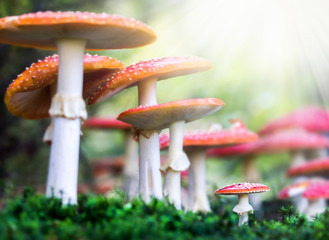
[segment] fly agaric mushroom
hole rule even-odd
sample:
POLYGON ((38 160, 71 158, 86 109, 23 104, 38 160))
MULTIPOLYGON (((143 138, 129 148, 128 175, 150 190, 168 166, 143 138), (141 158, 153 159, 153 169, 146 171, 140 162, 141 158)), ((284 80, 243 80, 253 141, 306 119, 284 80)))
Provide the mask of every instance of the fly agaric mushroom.
MULTIPOLYGON (((28 119, 41 119, 50 117, 49 112, 52 97, 53 97, 56 91, 58 72, 58 65, 59 59, 58 55, 53 55, 34 63, 17 77, 9 86, 5 95, 5 103, 9 112, 13 115, 28 119)), ((88 99, 91 93, 97 89, 100 84, 105 81, 125 66, 119 61, 109 57, 86 54, 83 59, 84 65, 84 69, 83 80, 84 84, 83 89, 83 98, 88 99)), ((51 143, 53 126, 53 119, 44 135, 44 142, 51 143)), ((71 113, 68 109, 63 109, 67 115, 71 113)))
POLYGON ((325 199, 329 199, 329 182, 328 180, 320 179, 315 179, 317 180, 312 180, 308 186, 303 193, 303 197, 307 199, 309 203, 305 213, 308 218, 308 219, 313 220, 316 215, 319 214, 323 213, 326 209, 326 203, 325 199))
POLYGON ((239 203, 232 210, 240 215, 238 225, 240 226, 244 224, 248 224, 248 212, 253 212, 253 207, 249 204, 248 195, 252 193, 256 193, 265 192, 270 190, 270 188, 265 185, 256 183, 249 183, 245 182, 243 183, 239 183, 227 186, 221 189, 216 190, 215 194, 228 195, 238 195, 238 197, 239 203))
POLYGON ((325 109, 318 107, 305 107, 291 113, 287 115, 277 119, 264 126, 258 133, 262 135, 266 135, 283 129, 300 128, 307 130, 311 132, 329 132, 329 113, 325 109))
POLYGON ((304 180, 306 181, 297 182, 290 184, 285 187, 279 192, 278 197, 280 199, 286 199, 291 198, 302 195, 304 191, 310 183, 310 180, 304 180))
MULTIPOLYGON (((221 100, 214 98, 205 98, 203 99, 192 99, 180 100, 167 103, 149 106, 142 106, 132 109, 127 110, 119 115, 118 119, 133 125, 137 132, 141 131, 140 136, 149 131, 158 131, 169 127, 171 138, 170 142, 168 158, 161 167, 161 171, 166 171, 165 178, 164 194, 168 196, 169 200, 174 204, 176 208, 180 209, 181 205, 180 172, 186 170, 189 166, 188 158, 182 150, 183 146, 184 124, 191 121, 201 118, 214 112, 220 109, 225 104, 221 100)), ((140 191, 146 201, 148 201, 148 191, 147 186, 140 185, 140 191)), ((153 146, 159 148, 159 142, 157 142, 157 146, 153 146)), ((151 154, 150 159, 154 158, 151 154)), ((141 164, 139 168, 143 167, 141 164)))
MULTIPOLYGON (((89 99, 90 104, 103 100, 129 87, 137 85, 138 87, 138 105, 141 106, 157 105, 156 90, 156 81, 178 76, 203 71, 208 69, 212 66, 209 61, 198 57, 166 57, 164 58, 155 58, 147 61, 143 61, 130 66, 119 72, 98 91, 93 94, 89 99)), ((148 184, 147 179, 149 168, 151 172, 152 188, 152 195, 157 198, 162 198, 161 176, 160 167, 159 134, 155 131, 141 131, 139 137, 140 156, 139 181, 141 193, 144 197, 144 201, 148 199, 145 194, 150 194, 146 190, 148 184), (149 163, 150 167, 146 167, 149 163)))
MULTIPOLYGON (((314 132, 319 133, 329 132, 329 113, 324 109, 320 107, 311 106, 309 107, 305 107, 297 110, 287 115, 277 119, 264 126, 258 133, 262 135, 267 135, 281 130, 292 129, 304 129, 310 132, 314 132)), ((327 156, 325 149, 314 149, 303 152, 305 156, 311 158, 309 159, 323 157, 327 156)))
POLYGON ((289 177, 308 176, 319 176, 323 175, 328 176, 329 174, 329 158, 322 158, 318 159, 315 159, 311 161, 305 163, 291 168, 287 171, 287 176, 289 177))
MULTIPOLYGON (((217 147, 248 142, 257 140, 258 136, 254 133, 250 132, 240 120, 231 120, 233 126, 227 130, 217 130, 208 132, 186 133, 184 136, 183 143, 184 149, 187 154, 191 164, 189 168, 189 192, 190 206, 187 207, 194 211, 210 211, 210 205, 207 197, 206 186, 206 153, 207 149, 217 147)), ((160 139, 162 149, 168 147, 169 139, 165 142, 165 135, 162 135, 160 139)))
POLYGON ((87 119, 84 125, 85 128, 94 129, 123 129, 125 136, 125 161, 124 165, 125 185, 124 189, 127 194, 129 198, 133 198, 137 193, 138 185, 137 187, 138 179, 138 155, 137 142, 132 138, 131 131, 132 127, 131 125, 118 120, 114 118, 102 117, 94 117, 87 119))
POLYGON ((90 50, 128 48, 141 46, 153 42, 156 38, 152 30, 144 24, 135 20, 115 15, 101 14, 82 12, 51 12, 47 11, 7 17, 0 19, 0 42, 9 44, 46 49, 58 49, 59 63, 57 90, 53 98, 49 112, 54 119, 54 127, 53 142, 51 146, 49 170, 47 188, 47 195, 61 197, 64 204, 77 204, 77 182, 80 136, 80 121, 86 118, 85 104, 82 98, 83 56, 85 47, 90 50))

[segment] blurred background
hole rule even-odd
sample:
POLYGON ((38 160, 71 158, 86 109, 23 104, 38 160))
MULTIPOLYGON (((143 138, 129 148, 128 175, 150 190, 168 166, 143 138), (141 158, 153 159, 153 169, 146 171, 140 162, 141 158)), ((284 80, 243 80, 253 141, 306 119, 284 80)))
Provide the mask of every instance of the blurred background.
MULTIPOLYGON (((136 49, 99 51, 89 53, 111 56, 121 61, 127 66, 145 59, 169 56, 197 56, 206 58, 212 62, 213 68, 206 72, 160 81, 157 88, 159 103, 188 98, 216 97, 223 100, 226 104, 221 110, 203 119, 186 125, 186 129, 207 128, 214 122, 227 127, 231 118, 241 119, 251 130, 256 131, 269 121, 303 106, 315 105, 327 108, 329 104, 329 43, 329 1, 323 0, 197 0, 119 0, 55 0, 51 1, 35 0, 0 0, 0 17, 49 10, 54 11, 61 10, 104 12, 134 18, 148 24, 157 34, 158 40, 153 44, 136 49)), ((45 184, 48 166, 49 146, 42 144, 42 137, 49 120, 25 120, 11 115, 1 100, 0 107, 0 177, 2 185, 12 185, 18 188, 28 185, 41 187, 45 184)), ((94 158, 123 155, 124 149, 124 137, 120 131, 83 130, 84 134, 81 140, 80 169, 79 177, 81 182, 91 181, 92 176, 90 166, 94 158)), ((0 95, 2 100, 7 87, 16 76, 32 63, 56 52, 25 48, 0 44, 0 95)), ((273 188, 268 197, 274 197, 279 189, 286 184, 285 171, 289 162, 289 154, 279 154, 271 156, 260 156, 256 162, 262 172, 263 182, 273 188)), ((88 107, 89 116, 106 116, 115 117, 124 110, 137 106, 137 88, 130 88, 102 102, 88 107)), ((208 159, 208 178, 209 186, 221 186, 242 180, 242 170, 238 160, 221 161, 214 159, 208 159)))

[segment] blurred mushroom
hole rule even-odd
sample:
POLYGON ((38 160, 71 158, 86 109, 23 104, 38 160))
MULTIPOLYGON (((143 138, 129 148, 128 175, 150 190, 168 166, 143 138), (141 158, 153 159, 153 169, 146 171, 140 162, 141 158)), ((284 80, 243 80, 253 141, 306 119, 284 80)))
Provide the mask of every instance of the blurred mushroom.
MULTIPOLYGON (((272 121, 263 127, 259 132, 260 135, 267 135, 279 131, 291 129, 302 129, 306 130, 310 132, 320 133, 329 132, 329 112, 323 108, 314 106, 308 106, 310 107, 305 107, 297 110, 291 113, 272 121)), ((306 157, 311 159, 315 158, 324 157, 328 155, 324 149, 310 149, 303 152, 306 157)))
POLYGON ((47 188, 47 196, 61 197, 64 204, 77 204, 77 183, 80 135, 80 121, 86 119, 87 115, 84 102, 82 98, 83 56, 85 47, 91 50, 121 48, 132 48, 153 42, 156 38, 152 30, 142 23, 135 20, 115 15, 101 14, 82 12, 39 12, 7 17, 0 19, 0 42, 28 47, 47 49, 58 49, 59 63, 57 90, 53 98, 49 112, 54 119, 54 127, 53 142, 51 146, 49 170, 47 188))
POLYGON ((137 142, 133 138, 131 132, 132 127, 131 125, 118 120, 114 118, 102 117, 93 117, 86 120, 84 126, 85 128, 94 129, 120 129, 124 131, 125 137, 125 155, 124 168, 123 172, 125 177, 125 184, 124 189, 129 199, 133 198, 138 192, 138 155, 137 142))
POLYGON ((329 199, 329 182, 328 180, 324 180, 320 179, 322 180, 314 180, 310 182, 310 183, 303 193, 302 197, 307 198, 309 202, 308 207, 305 213, 308 218, 308 219, 313 220, 317 214, 319 214, 323 213, 326 209, 326 199, 329 199))
POLYGON ((227 186, 221 189, 216 190, 215 194, 228 195, 238 195, 238 197, 239 203, 232 210, 240 215, 238 225, 240 226, 244 224, 248 224, 248 214, 249 212, 253 213, 253 207, 249 204, 248 195, 252 193, 256 193, 265 192, 270 190, 270 188, 265 185, 256 183, 249 183, 245 182, 243 183, 239 183, 227 186))
MULTIPOLYGON (((204 99, 192 99, 180 100, 167 103, 150 106, 142 106, 132 109, 127 110, 119 115, 118 119, 133 125, 137 132, 158 131, 169 127, 171 136, 168 158, 161 167, 161 170, 166 171, 165 178, 164 194, 168 196, 169 200, 180 210, 181 206, 180 172, 186 170, 189 165, 188 159, 182 149, 183 145, 184 125, 185 122, 189 122, 210 114, 220 109, 224 104, 221 100, 213 98, 206 98, 204 99)), ((148 201, 148 189, 140 189, 141 193, 146 201, 148 201)))
MULTIPOLYGON (((195 57, 166 57, 164 58, 154 59, 140 62, 130 66, 119 72, 109 81, 89 98, 89 103, 94 103, 105 99, 129 87, 138 85, 138 105, 141 106, 157 105, 156 90, 156 81, 178 76, 203 71, 209 69, 211 66, 210 62, 204 59, 195 57)), ((140 150, 139 181, 140 193, 146 201, 148 200, 150 193, 157 198, 162 198, 162 194, 160 166, 159 136, 157 131, 144 130, 139 132, 139 144, 140 150), (151 173, 152 187, 152 192, 148 193, 148 173, 149 169, 151 173)))

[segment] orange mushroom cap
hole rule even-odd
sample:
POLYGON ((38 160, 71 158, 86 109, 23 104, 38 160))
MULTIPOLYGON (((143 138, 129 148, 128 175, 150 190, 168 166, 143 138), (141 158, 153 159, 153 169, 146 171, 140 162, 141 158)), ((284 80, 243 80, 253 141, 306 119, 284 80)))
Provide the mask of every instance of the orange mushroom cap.
POLYGON ((9 16, 0 19, 0 42, 8 44, 45 49, 56 49, 56 39, 67 38, 83 39, 87 40, 86 48, 91 50, 102 49, 110 49, 131 48, 145 45, 151 43, 156 40, 156 36, 152 30, 142 22, 133 19, 115 15, 110 15, 105 13, 75 12, 55 12, 48 11, 44 12, 40 12, 24 14, 19 16, 9 16))
POLYGON ((257 183, 253 183, 243 182, 244 183, 239 183, 227 186, 223 188, 216 190, 215 194, 228 195, 246 194, 253 193, 257 193, 269 191, 271 189, 267 186, 262 184, 257 183))
MULTIPOLYGON (((58 55, 53 55, 34 63, 22 73, 9 85, 5 95, 5 103, 10 113, 16 116, 28 119, 40 119, 49 117, 49 110, 51 102, 50 85, 56 82, 58 75, 58 64, 59 60, 58 55)), ((105 81, 125 66, 119 61, 110 57, 85 54, 84 57, 84 75, 83 98, 88 99, 91 93, 97 89, 101 83, 105 81)))
POLYGON ((174 101, 167 103, 149 106, 140 106, 136 108, 130 109, 120 114, 118 117, 119 120, 129 123, 137 129, 142 130, 161 130, 165 128, 169 127, 170 123, 178 121, 182 121, 189 122, 201 118, 214 112, 220 109, 224 104, 224 102, 218 99, 214 98, 205 98, 201 99, 189 99, 174 101))
POLYGON ((157 80, 161 80, 197 72, 204 71, 211 68, 211 63, 207 60, 202 58, 196 57, 165 57, 163 58, 154 58, 150 60, 140 62, 136 64, 129 66, 124 69, 120 71, 110 80, 91 96, 88 103, 91 104, 105 99, 129 87, 135 86, 138 82, 152 78, 157 78, 157 80))

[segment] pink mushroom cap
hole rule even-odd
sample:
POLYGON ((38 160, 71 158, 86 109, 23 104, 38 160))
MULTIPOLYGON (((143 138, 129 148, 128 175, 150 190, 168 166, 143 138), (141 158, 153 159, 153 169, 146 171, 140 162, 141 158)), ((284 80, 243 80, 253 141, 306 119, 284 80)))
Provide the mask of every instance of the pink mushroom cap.
POLYGON ((248 194, 251 193, 257 193, 269 191, 271 189, 267 186, 262 184, 257 183, 253 183, 243 182, 244 183, 239 183, 227 186, 223 188, 216 190, 215 194, 228 195, 248 194))
POLYGON ((276 119, 265 126, 259 131, 259 134, 263 135, 272 133, 281 129, 294 128, 301 128, 309 131, 316 132, 329 132, 329 113, 325 109, 318 107, 305 107, 280 118, 276 119))
POLYGON ((315 181, 312 181, 305 190, 302 196, 308 199, 314 199, 325 198, 329 198, 329 181, 327 180, 319 180, 315 181))
POLYGON ((290 168, 287 172, 287 176, 292 177, 300 176, 313 175, 320 175, 324 173, 328 173, 326 174, 329 175, 329 157, 325 157, 327 158, 315 159, 313 160, 301 165, 294 167, 290 168))

